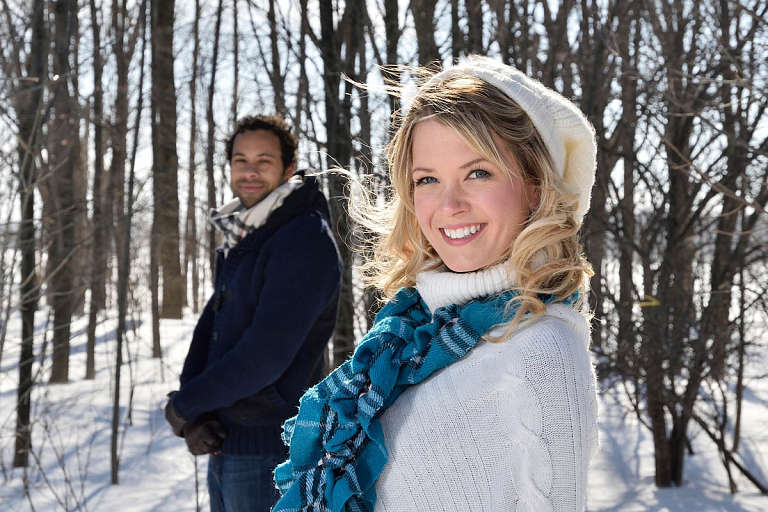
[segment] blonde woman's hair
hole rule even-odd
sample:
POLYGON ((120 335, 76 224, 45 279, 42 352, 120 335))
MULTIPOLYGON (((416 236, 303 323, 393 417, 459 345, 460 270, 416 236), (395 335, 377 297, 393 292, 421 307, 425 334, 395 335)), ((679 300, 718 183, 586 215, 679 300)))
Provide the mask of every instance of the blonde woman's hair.
MULTIPOLYGON (((351 212, 356 221, 375 235, 364 253, 368 257, 362 268, 366 284, 378 287, 388 299, 401 287, 414 285, 416 276, 422 270, 439 268, 443 263, 420 229, 415 214, 411 173, 413 136, 415 124, 427 119, 433 119, 455 130, 474 151, 497 165, 512 177, 516 174, 526 183, 532 183, 538 195, 538 206, 531 212, 505 257, 508 268, 516 278, 515 287, 520 294, 509 303, 519 302, 519 308, 503 338, 524 319, 533 319, 544 313, 546 307, 537 295, 550 294, 560 301, 580 291, 580 306, 583 311, 592 269, 583 254, 578 238, 580 224, 575 219, 576 195, 566 193, 553 169, 547 149, 527 114, 511 99, 494 86, 472 76, 455 76, 440 80, 428 80, 419 90, 406 112, 395 112, 398 127, 386 150, 391 188, 384 201, 366 186, 353 198, 351 212), (493 138, 506 144, 510 152, 500 151, 493 138), (511 153, 516 161, 510 162, 502 155, 511 153)), ((419 70, 421 77, 428 77, 428 72, 419 70)))

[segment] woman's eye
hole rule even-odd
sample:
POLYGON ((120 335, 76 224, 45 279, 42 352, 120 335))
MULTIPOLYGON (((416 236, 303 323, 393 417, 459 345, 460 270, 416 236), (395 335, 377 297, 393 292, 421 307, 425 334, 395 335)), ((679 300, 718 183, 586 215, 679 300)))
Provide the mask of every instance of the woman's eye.
POLYGON ((480 178, 481 179, 490 177, 491 175, 488 171, 481 169, 478 169, 471 171, 468 176, 468 178, 472 179, 476 179, 480 178))
POLYGON ((415 185, 415 186, 419 186, 430 183, 433 183, 437 181, 434 177, 430 176, 425 176, 420 178, 419 178, 414 181, 415 185))

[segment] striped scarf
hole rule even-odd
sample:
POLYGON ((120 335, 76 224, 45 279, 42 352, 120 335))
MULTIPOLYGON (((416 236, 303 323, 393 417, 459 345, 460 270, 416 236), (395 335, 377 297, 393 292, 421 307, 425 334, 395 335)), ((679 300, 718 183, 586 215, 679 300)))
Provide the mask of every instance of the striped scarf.
POLYGON ((209 216, 209 220, 223 235, 224 241, 222 247, 225 258, 230 249, 236 245, 251 232, 264 224, 271 213, 282 205, 285 199, 296 189, 302 185, 303 181, 299 175, 292 177, 285 183, 276 188, 252 207, 246 208, 239 199, 231 201, 218 210, 212 209, 209 216))
MULTIPOLYGON (((373 511, 376 500, 375 483, 389 458, 379 417, 408 386, 421 382, 432 374, 465 356, 491 327, 511 319, 519 308, 517 301, 505 309, 508 303, 518 292, 512 291, 470 302, 462 306, 454 305, 438 308, 431 317, 416 288, 402 288, 377 316, 373 328, 364 336, 351 359, 341 365, 321 382, 307 391, 301 399, 298 415, 284 423, 283 439, 289 447, 289 459, 277 467, 274 474, 276 484, 282 496, 273 511, 314 512, 373 511)), ((553 302, 551 296, 540 296, 545 303, 553 302)), ((575 295, 565 302, 575 302, 575 295)))

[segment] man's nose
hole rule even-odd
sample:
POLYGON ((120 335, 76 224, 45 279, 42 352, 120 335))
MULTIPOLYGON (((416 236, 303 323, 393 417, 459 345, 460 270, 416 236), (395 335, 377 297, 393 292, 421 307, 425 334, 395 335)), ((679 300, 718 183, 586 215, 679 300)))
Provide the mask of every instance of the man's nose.
POLYGON ((243 173, 247 176, 258 175, 259 171, 258 166, 252 163, 246 163, 242 168, 243 173))

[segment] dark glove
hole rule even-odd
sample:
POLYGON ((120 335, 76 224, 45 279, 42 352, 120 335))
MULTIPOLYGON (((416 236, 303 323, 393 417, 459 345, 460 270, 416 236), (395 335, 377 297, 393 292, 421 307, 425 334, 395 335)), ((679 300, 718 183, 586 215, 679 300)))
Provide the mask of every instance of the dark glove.
POLYGON ((188 450, 194 455, 210 454, 217 455, 220 451, 224 440, 227 436, 226 431, 224 427, 212 413, 205 413, 198 418, 194 423, 187 423, 183 428, 183 436, 187 444, 188 450))
POLYGON ((184 432, 183 434, 184 427, 187 423, 185 419, 177 412, 172 402, 173 398, 177 391, 168 392, 168 401, 165 408, 165 417, 172 429, 175 435, 180 437, 184 437, 184 432))

